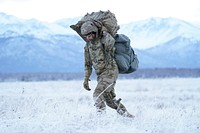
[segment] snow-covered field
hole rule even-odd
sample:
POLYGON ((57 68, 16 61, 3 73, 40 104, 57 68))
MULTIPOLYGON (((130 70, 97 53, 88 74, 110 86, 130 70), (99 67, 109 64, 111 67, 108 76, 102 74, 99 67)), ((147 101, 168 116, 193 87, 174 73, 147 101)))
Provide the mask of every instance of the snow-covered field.
POLYGON ((122 102, 132 114, 136 116, 134 120, 123 118, 117 114, 115 110, 107 108, 107 113, 99 117, 96 116, 94 104, 92 98, 93 91, 96 85, 96 81, 91 81, 90 84, 92 91, 85 91, 82 86, 82 81, 60 81, 38 82, 4 82, 0 83, 0 133, 200 133, 200 78, 168 78, 164 79, 144 79, 118 80, 116 87, 117 98, 122 98, 122 102))

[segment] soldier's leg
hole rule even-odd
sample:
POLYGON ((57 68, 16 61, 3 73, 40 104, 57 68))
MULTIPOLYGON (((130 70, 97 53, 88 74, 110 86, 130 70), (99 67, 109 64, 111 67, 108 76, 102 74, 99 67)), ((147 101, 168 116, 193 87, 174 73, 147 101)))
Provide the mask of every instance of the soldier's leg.
POLYGON ((129 117, 134 118, 134 116, 129 113, 124 105, 120 102, 121 100, 121 98, 120 98, 117 100, 115 99, 116 95, 114 91, 114 88, 113 90, 109 92, 105 92, 104 95, 105 100, 107 105, 112 108, 116 110, 119 114, 125 117, 129 117))
POLYGON ((96 88, 95 89, 93 94, 93 98, 95 102, 95 107, 96 105, 97 111, 99 111, 100 112, 105 110, 106 106, 105 103, 105 99, 103 93, 104 95, 105 91, 108 91, 112 88, 109 86, 112 86, 116 80, 116 77, 109 73, 109 71, 106 71, 100 75, 98 75, 97 79, 98 83, 96 88))
POLYGON ((93 97, 97 111, 97 113, 104 113, 106 108, 105 101, 104 103, 105 100, 102 94, 102 92, 104 89, 105 88, 103 84, 99 82, 97 85, 97 86, 94 91, 93 96, 93 97))

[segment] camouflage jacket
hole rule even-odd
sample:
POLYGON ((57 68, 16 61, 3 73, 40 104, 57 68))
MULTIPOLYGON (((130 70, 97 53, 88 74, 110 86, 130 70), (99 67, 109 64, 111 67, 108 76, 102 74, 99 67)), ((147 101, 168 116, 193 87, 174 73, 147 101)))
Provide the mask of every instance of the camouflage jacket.
MULTIPOLYGON (((92 67, 94 68, 96 73, 98 76, 103 72, 107 70, 111 70, 114 68, 114 69, 118 68, 115 66, 117 65, 113 57, 114 57, 114 52, 115 50, 114 45, 115 41, 113 37, 108 33, 104 31, 102 37, 95 40, 95 42, 91 43, 92 42, 88 42, 84 48, 84 50, 85 66, 84 73, 85 79, 89 79, 89 78, 91 75, 92 71, 92 67)), ((117 70, 112 70, 114 71, 116 71, 117 70)))

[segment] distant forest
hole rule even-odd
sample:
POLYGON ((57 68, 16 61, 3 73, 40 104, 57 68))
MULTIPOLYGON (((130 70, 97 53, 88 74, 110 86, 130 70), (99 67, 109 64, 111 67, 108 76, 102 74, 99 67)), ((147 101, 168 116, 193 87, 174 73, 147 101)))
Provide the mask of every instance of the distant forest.
MULTIPOLYGON (((196 69, 188 69, 182 68, 184 69, 170 68, 156 68, 154 69, 139 69, 136 71, 130 74, 119 74, 119 79, 127 79, 146 78, 163 78, 182 77, 186 78, 195 77, 200 77, 200 68, 196 69)), ((82 71, 82 74, 81 72, 79 73, 0 73, 0 82, 5 82, 10 81, 8 82, 15 81, 23 81, 27 82, 32 81, 48 81, 67 80, 82 80, 84 75, 82 71)), ((96 77, 93 70, 93 73, 91 77, 91 79, 95 79, 96 77)))

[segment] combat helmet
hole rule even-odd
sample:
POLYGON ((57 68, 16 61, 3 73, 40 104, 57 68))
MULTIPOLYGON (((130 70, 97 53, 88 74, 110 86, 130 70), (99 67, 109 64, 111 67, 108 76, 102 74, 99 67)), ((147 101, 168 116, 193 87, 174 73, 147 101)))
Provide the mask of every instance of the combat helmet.
POLYGON ((83 23, 81 27, 81 33, 82 35, 86 35, 92 32, 93 32, 97 33, 98 31, 98 29, 92 21, 88 21, 84 23, 83 23))

